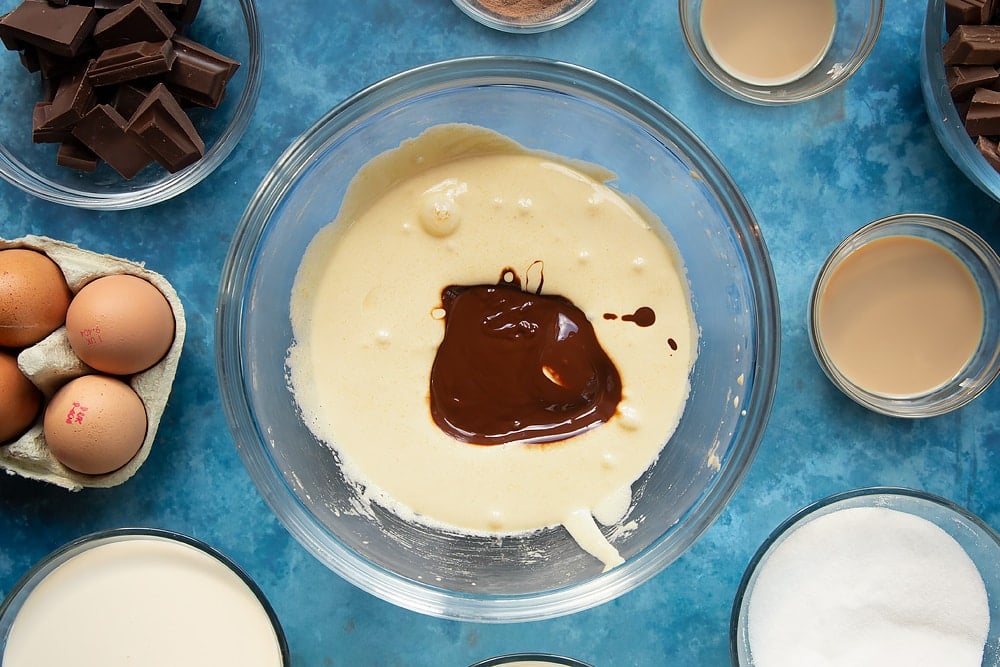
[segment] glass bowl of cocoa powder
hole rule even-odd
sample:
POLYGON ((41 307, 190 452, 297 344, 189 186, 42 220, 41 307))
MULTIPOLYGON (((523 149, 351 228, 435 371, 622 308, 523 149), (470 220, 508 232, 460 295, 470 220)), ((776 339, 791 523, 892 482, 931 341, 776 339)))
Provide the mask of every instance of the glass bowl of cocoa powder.
POLYGON ((501 31, 513 33, 533 33, 551 30, 562 26, 581 16, 595 4, 596 0, 453 0, 455 5, 472 18, 485 26, 501 31))

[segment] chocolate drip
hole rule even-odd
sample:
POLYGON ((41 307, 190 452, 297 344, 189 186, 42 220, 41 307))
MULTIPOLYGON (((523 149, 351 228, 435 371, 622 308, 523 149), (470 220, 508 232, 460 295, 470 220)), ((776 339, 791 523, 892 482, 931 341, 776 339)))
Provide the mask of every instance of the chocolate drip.
POLYGON ((431 370, 430 391, 432 418, 442 430, 458 440, 485 446, 517 441, 542 442, 566 439, 610 420, 621 400, 621 379, 614 364, 602 348, 593 329, 583 312, 563 296, 525 293, 513 271, 506 268, 498 285, 450 286, 442 290, 442 307, 445 312, 445 333, 431 370))

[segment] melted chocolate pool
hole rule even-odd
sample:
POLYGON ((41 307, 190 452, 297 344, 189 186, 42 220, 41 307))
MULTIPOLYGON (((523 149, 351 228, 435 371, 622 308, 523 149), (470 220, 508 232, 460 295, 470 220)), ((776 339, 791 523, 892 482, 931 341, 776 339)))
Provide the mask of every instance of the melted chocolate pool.
POLYGON ((442 307, 445 313, 445 333, 432 366, 430 382, 430 402, 433 419, 442 430, 460 441, 483 445, 495 445, 515 441, 541 442, 566 439, 610 420, 621 400, 621 380, 617 369, 601 346, 585 314, 565 297, 525 292, 512 270, 506 268, 498 285, 448 286, 442 292, 442 307))

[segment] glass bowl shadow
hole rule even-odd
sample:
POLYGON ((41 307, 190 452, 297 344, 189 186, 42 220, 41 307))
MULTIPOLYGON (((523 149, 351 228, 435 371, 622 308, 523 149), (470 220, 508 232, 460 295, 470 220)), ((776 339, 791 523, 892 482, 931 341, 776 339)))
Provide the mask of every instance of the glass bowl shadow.
POLYGON ((189 108, 189 116, 205 143, 205 154, 199 161, 173 174, 154 162, 129 181, 102 162, 93 174, 56 165, 57 144, 36 144, 32 142, 31 122, 33 106, 41 97, 38 74, 29 74, 14 52, 0 52, 0 177, 29 194, 62 205, 95 210, 126 210, 153 205, 177 196, 198 184, 222 164, 239 142, 250 122, 259 94, 262 76, 263 50, 256 6, 253 0, 203 0, 196 19, 184 34, 224 55, 240 62, 240 66, 228 84, 225 96, 217 109, 189 108))
POLYGON ((964 175, 985 193, 1000 203, 1000 173, 989 164, 965 129, 964 122, 951 96, 942 55, 942 49, 947 37, 945 17, 945 0, 928 0, 923 26, 920 53, 920 83, 928 117, 934 133, 945 152, 964 175))
POLYGON ((261 493, 292 535, 325 565, 364 590, 407 609, 439 617, 481 622, 509 622, 550 618, 595 606, 629 591, 673 562, 712 524, 734 493, 756 453, 774 399, 780 342, 777 292, 768 253, 751 211, 724 169, 698 138, 655 102, 603 75, 574 65, 534 58, 484 56, 433 63, 391 77, 361 91, 330 111, 288 148, 262 182, 238 225, 223 269, 216 314, 216 368, 225 412, 238 452, 261 493), (614 543, 627 562, 607 572, 560 527, 500 538, 468 536, 409 523, 375 504, 371 512, 358 512, 358 489, 344 478, 335 455, 308 430, 287 386, 285 361, 292 339, 289 309, 293 279, 305 249, 318 230, 335 219, 347 182, 370 159, 441 123, 469 123, 498 131, 529 147, 601 165, 618 174, 612 185, 626 196, 635 196, 665 223, 685 263, 701 337, 686 410, 668 447, 633 487, 633 504, 614 543))
POLYGON ((884 0, 837 0, 837 23, 830 48, 816 67, 799 79, 780 85, 756 85, 734 77, 717 63, 706 46, 701 29, 701 11, 703 0, 678 0, 679 17, 683 35, 690 55, 699 71, 714 85, 734 98, 751 103, 774 106, 802 102, 822 96, 844 83, 861 67, 874 47, 880 32, 884 10, 884 0))

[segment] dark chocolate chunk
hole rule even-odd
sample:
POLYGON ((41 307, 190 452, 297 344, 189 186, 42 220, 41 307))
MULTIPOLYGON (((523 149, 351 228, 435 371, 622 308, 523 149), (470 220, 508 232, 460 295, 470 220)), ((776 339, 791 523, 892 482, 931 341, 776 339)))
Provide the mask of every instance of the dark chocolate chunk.
POLYGON ((98 21, 94 30, 94 39, 101 48, 106 49, 121 46, 135 42, 149 42, 158 43, 169 39, 177 29, 155 3, 148 0, 133 0, 123 7, 104 16, 98 21))
POLYGON ((202 0, 181 0, 180 5, 179 19, 181 23, 188 25, 192 24, 195 20, 201 5, 202 0))
POLYGON ((87 38, 92 32, 97 20, 97 12, 91 7, 72 5, 54 7, 45 0, 24 0, 18 7, 0 19, 0 37, 8 48, 11 43, 29 44, 58 56, 73 58, 79 53, 87 38))
POLYGON ((980 23, 985 24, 991 23, 995 17, 998 5, 997 0, 982 0, 981 2, 980 23))
POLYGON ((68 128, 57 128, 51 127, 48 123, 51 110, 51 103, 41 102, 37 102, 34 107, 32 117, 32 141, 35 143, 61 143, 72 136, 68 128))
POLYGON ((124 84, 116 88, 110 102, 123 118, 130 119, 145 99, 149 93, 133 85, 128 84, 124 84))
POLYGON ((945 0, 945 7, 946 29, 949 35, 960 25, 982 23, 981 18, 983 0, 945 0))
POLYGON ((164 81, 175 96, 207 108, 217 108, 224 96, 226 86, 239 67, 239 63, 183 36, 175 35, 173 39, 175 60, 170 72, 164 77, 164 81))
POLYGON ((93 5, 96 10, 101 13, 105 13, 114 11, 120 9, 126 5, 131 0, 94 0, 93 5))
POLYGON ((47 127, 51 129, 67 128, 82 119, 92 107, 95 101, 95 93, 88 76, 89 68, 84 66, 77 69, 72 75, 65 77, 59 81, 48 115, 47 127))
POLYGON ((138 42, 105 50, 100 54, 91 67, 90 74, 91 83, 96 86, 119 84, 141 78, 164 73, 170 70, 175 58, 171 40, 167 40, 159 43, 147 42, 138 42))
POLYGON ((63 142, 58 149, 56 161, 58 165, 67 167, 86 172, 93 172, 97 169, 99 162, 98 156, 80 142, 70 137, 68 140, 63 142))
POLYGON ((962 25, 957 27, 945 44, 942 51, 945 65, 1000 65, 1000 25, 962 25))
POLYGON ((96 106, 79 122, 73 127, 72 135, 106 162, 122 176, 128 180, 134 177, 153 160, 134 139, 125 132, 126 122, 114 108, 106 104, 96 106))
POLYGON ((946 77, 952 98, 956 101, 961 101, 971 97, 976 88, 990 88, 1000 80, 1000 72, 994 66, 954 66, 946 68, 946 77))
POLYGON ((43 78, 48 80, 57 81, 62 78, 71 74, 76 71, 90 59, 84 58, 73 59, 56 56, 44 50, 38 50, 38 57, 40 69, 43 78))
POLYGON ((972 98, 970 106, 965 118, 965 126, 968 133, 971 137, 1000 135, 1000 92, 981 88, 976 90, 972 98))
POLYGON ((987 161, 996 171, 1000 172, 1000 148, 996 142, 981 136, 977 138, 976 145, 978 149, 987 161))
POLYGON ((175 172, 195 162, 204 155, 205 145, 189 118, 165 85, 159 83, 135 112, 126 129, 128 133, 141 142, 145 150, 170 172, 175 172))
POLYGON ((39 60, 39 52, 34 47, 26 46, 19 51, 19 55, 20 61, 24 67, 28 72, 33 73, 40 71, 41 67, 39 60))

